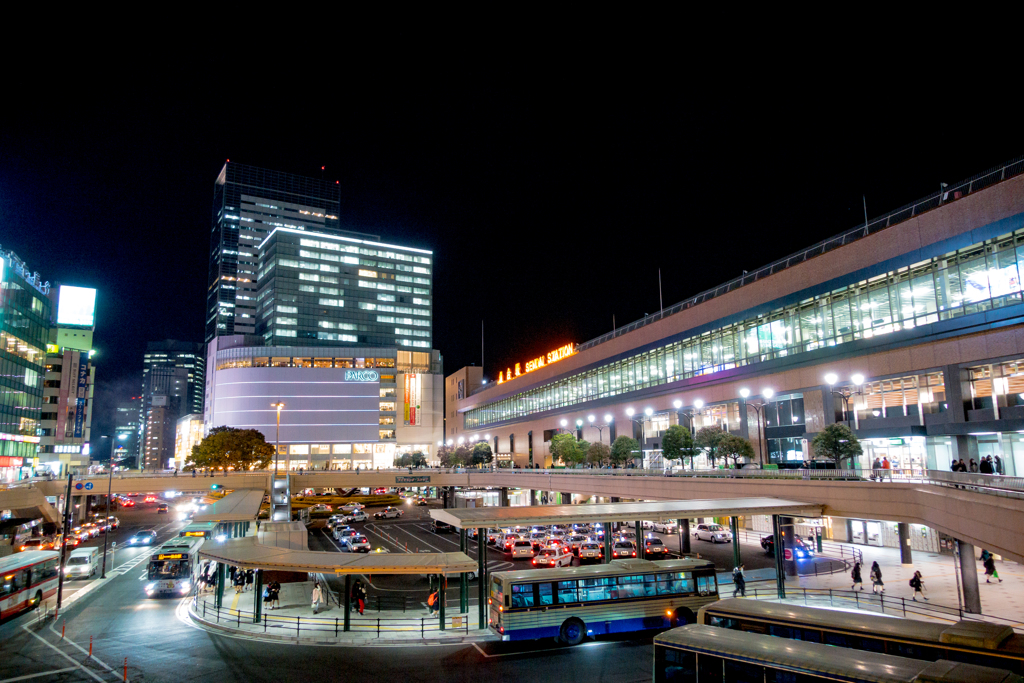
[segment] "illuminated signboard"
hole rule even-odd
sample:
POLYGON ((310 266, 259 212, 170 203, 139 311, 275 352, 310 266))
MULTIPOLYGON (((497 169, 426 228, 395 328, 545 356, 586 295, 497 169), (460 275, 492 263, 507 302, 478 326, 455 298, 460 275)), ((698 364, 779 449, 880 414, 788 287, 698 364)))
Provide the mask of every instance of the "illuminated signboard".
POLYGON ((344 376, 344 381, 351 382, 378 382, 380 377, 379 373, 374 370, 346 370, 344 376))
POLYGON ((96 289, 61 285, 59 292, 58 314, 57 321, 58 325, 86 326, 90 327, 94 325, 94 318, 96 289))
POLYGON ((183 559, 185 556, 181 553, 174 554, 160 554, 157 556, 157 560, 168 560, 183 559))
POLYGON ((209 534, 205 531, 187 531, 183 533, 183 537, 207 537, 209 534))
POLYGON ((521 369, 521 364, 516 362, 514 371, 510 368, 503 373, 499 371, 498 382, 499 384, 522 375, 542 368, 550 364, 561 360, 575 354, 578 347, 574 344, 567 344, 542 356, 530 360, 525 363, 525 370, 521 369))
POLYGON ((403 412, 405 426, 418 426, 422 424, 420 409, 421 393, 421 380, 418 374, 408 373, 404 375, 404 397, 403 412))

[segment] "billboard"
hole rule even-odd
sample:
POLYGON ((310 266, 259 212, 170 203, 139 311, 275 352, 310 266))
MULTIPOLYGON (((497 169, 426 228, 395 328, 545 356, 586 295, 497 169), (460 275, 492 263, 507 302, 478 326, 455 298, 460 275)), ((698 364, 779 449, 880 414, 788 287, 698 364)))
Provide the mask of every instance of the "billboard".
POLYGON ((96 289, 61 285, 59 290, 57 324, 62 325, 83 326, 90 327, 94 326, 94 320, 96 289))
POLYGON ((408 373, 404 375, 404 402, 403 414, 405 426, 420 426, 422 422, 420 412, 421 390, 421 379, 419 374, 408 373))

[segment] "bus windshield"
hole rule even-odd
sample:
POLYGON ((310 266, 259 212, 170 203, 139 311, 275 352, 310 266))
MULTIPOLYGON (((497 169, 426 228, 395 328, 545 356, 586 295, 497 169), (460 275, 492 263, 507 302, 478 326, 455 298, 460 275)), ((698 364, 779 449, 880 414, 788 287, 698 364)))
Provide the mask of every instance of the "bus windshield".
POLYGON ((176 560, 152 561, 149 566, 148 578, 152 580, 185 578, 190 576, 188 559, 176 560))

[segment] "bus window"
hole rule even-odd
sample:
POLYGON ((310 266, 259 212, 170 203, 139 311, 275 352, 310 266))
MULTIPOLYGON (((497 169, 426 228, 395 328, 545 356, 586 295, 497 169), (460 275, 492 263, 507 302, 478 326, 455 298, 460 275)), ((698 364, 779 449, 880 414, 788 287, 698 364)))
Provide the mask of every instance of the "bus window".
POLYGON ((884 641, 872 638, 849 636, 847 640, 849 644, 848 647, 855 649, 872 652, 881 653, 885 653, 885 645, 884 641))
POLYGON ((808 642, 821 643, 821 632, 815 629, 803 628, 805 629, 794 629, 798 639, 808 642))
POLYGON ((656 683, 696 683, 696 653, 659 647, 655 650, 662 655, 663 661, 658 661, 658 671, 656 675, 656 683))
POLYGON ((644 596, 655 596, 657 593, 657 582, 658 580, 656 575, 644 575, 644 596))
POLYGON ((149 573, 148 578, 151 580, 165 580, 183 578, 188 578, 190 575, 189 563, 188 559, 182 559, 180 560, 174 560, 152 561, 149 566, 149 573))
POLYGON ((721 658, 706 654, 701 653, 698 657, 698 680, 702 683, 723 683, 723 661, 721 658))
MULTIPOLYGON (((645 576, 636 575, 628 576, 618 577, 617 598, 640 598, 644 596, 645 592, 645 576)), ((617 596, 613 595, 613 598, 617 596)))
POLYGON ((697 588, 700 595, 707 595, 716 592, 716 579, 714 575, 708 576, 697 576, 697 588))
POLYGON ((798 631, 800 629, 794 629, 790 627, 771 624, 773 625, 769 625, 769 635, 790 639, 800 639, 795 636, 794 631, 798 631))
POLYGON ((534 607, 534 593, 532 584, 516 584, 512 586, 512 607, 534 607))
POLYGON ((765 666, 737 661, 736 660, 726 659, 724 662, 724 678, 731 683, 763 683, 765 666))
MULTIPOLYGON (((502 604, 504 597, 502 591, 501 581, 494 579, 491 584, 490 594, 495 603, 502 604)), ((532 588, 531 593, 532 595, 532 588)))
POLYGON ((553 603, 552 585, 549 581, 545 583, 537 584, 539 601, 538 604, 542 606, 554 604, 553 603))
POLYGON ((7 574, 3 576, 2 584, 0 584, 0 597, 3 597, 12 594, 21 588, 18 584, 18 574, 16 573, 7 574))
POLYGON ((951 659, 951 657, 944 655, 940 650, 929 647, 907 643, 895 642, 890 641, 888 644, 888 654, 915 659, 930 661, 936 661, 939 659, 951 659))
POLYGON ((842 647, 848 647, 847 639, 844 635, 825 631, 824 634, 824 643, 830 645, 842 647))
POLYGON ((575 603, 580 601, 577 595, 577 580, 571 580, 567 581, 558 581, 558 604, 566 604, 575 603))

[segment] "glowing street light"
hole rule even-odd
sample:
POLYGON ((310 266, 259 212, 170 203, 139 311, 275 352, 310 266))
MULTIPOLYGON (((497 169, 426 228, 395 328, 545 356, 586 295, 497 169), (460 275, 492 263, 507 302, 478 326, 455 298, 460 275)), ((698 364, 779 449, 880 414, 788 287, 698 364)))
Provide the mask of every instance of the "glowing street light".
POLYGON ((836 384, 838 380, 838 376, 834 373, 827 373, 824 377, 824 379, 829 386, 831 387, 836 384))
POLYGON ((673 403, 673 407, 677 410, 681 409, 682 407, 682 401, 677 399, 673 403))
POLYGON ((628 407, 625 412, 631 419, 634 414, 635 414, 635 410, 631 407, 628 407))
POLYGON ((595 420, 596 419, 595 415, 591 414, 587 417, 588 422, 589 422, 592 424, 595 420))

